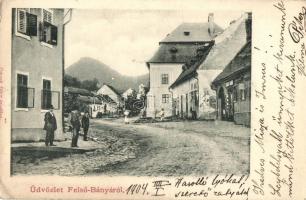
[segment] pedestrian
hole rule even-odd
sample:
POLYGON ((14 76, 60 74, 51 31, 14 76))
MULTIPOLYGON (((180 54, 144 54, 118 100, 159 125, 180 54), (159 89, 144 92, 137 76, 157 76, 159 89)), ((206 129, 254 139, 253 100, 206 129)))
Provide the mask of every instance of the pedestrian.
POLYGON ((55 114, 54 116, 53 109, 54 109, 53 105, 51 105, 48 112, 45 113, 44 120, 44 130, 46 130, 46 134, 45 143, 46 146, 50 145, 51 146, 57 146, 53 144, 54 138, 54 133, 57 128, 57 124, 55 114))
POLYGON ((80 120, 80 114, 78 110, 78 107, 76 106, 74 106, 73 109, 70 114, 70 121, 72 128, 72 140, 71 147, 78 147, 77 145, 78 141, 79 133, 81 125, 80 120))
POLYGON ((192 117, 191 116, 192 120, 196 120, 196 115, 197 115, 195 110, 192 109, 194 108, 190 107, 190 110, 192 117))
POLYGON ((162 122, 164 119, 164 117, 165 113, 163 107, 160 112, 160 118, 162 122))
POLYGON ((88 134, 89 124, 89 114, 87 110, 82 118, 82 123, 83 133, 84 131, 83 139, 84 141, 88 141, 87 132, 88 134))
POLYGON ((124 120, 125 124, 129 124, 129 119, 128 118, 130 111, 129 110, 125 110, 124 115, 125 115, 125 119, 124 120))

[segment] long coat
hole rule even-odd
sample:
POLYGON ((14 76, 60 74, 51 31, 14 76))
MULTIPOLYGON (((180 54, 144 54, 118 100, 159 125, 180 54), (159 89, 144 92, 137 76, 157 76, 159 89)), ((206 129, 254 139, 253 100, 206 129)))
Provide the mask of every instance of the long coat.
POLYGON ((82 127, 86 129, 88 129, 89 125, 89 117, 83 116, 81 121, 82 123, 82 127))
POLYGON ((44 126, 44 130, 51 131, 55 131, 57 128, 57 124, 56 119, 54 113, 53 115, 49 112, 48 111, 45 115, 44 122, 45 122, 44 126))
POLYGON ((70 114, 69 118, 70 118, 69 120, 72 127, 75 128, 80 129, 81 125, 80 120, 80 114, 77 110, 73 110, 70 114))

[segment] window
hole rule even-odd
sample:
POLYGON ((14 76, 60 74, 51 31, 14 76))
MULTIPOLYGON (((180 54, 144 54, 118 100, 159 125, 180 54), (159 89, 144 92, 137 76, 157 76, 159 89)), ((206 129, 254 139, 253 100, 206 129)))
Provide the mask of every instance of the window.
POLYGON ((239 86, 240 100, 243 101, 246 99, 246 91, 245 84, 243 83, 239 83, 238 88, 239 86))
POLYGON ((238 99, 238 93, 236 85, 233 89, 233 100, 235 103, 238 99))
POLYGON ((43 79, 43 83, 42 98, 42 109, 49 109, 52 104, 52 100, 51 85, 51 81, 49 80, 43 79))
POLYGON ((169 80, 169 78, 168 74, 162 74, 161 77, 161 83, 164 84, 168 84, 169 80))
POLYGON ((28 76, 26 75, 21 74, 17 74, 17 103, 16 107, 19 108, 33 108, 34 106, 34 88, 28 88, 28 76))
POLYGON ((169 101, 170 95, 168 94, 162 94, 162 103, 169 103, 169 101))
POLYGON ((40 25, 40 40, 45 43, 52 45, 57 45, 57 40, 58 28, 52 24, 53 22, 53 12, 50 10, 42 9, 42 22, 40 25))
POLYGON ((24 9, 18 8, 17 11, 16 21, 16 25, 17 33, 20 33, 27 36, 37 36, 37 16, 33 14, 29 13, 29 9, 24 9))
POLYGON ((245 99, 246 90, 245 89, 241 89, 240 91, 241 99, 243 102, 245 99))
POLYGON ((44 21, 41 25, 41 33, 40 38, 41 36, 41 41, 51 45, 57 45, 57 35, 58 31, 57 27, 49 23, 44 21))

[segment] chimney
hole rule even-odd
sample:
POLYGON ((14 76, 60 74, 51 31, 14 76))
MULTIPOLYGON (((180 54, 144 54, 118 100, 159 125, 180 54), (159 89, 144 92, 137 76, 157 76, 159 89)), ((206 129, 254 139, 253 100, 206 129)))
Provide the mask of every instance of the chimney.
POLYGON ((208 18, 209 28, 208 32, 209 32, 211 36, 214 36, 214 31, 215 33, 214 26, 214 14, 213 13, 209 13, 208 18))
POLYGON ((251 41, 252 37, 252 13, 250 12, 247 13, 247 18, 245 22, 246 24, 246 28, 247 42, 250 41, 251 41))

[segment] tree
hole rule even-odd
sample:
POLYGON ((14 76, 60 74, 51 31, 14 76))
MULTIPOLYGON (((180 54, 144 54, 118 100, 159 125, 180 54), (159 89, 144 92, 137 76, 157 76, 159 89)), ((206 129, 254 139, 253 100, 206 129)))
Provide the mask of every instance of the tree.
POLYGON ((81 87, 81 82, 78 78, 70 76, 70 75, 65 74, 64 77, 64 86, 70 87, 74 87, 79 88, 81 87))
POLYGON ((86 80, 82 81, 81 86, 81 88, 86 89, 90 91, 95 91, 99 89, 98 87, 99 81, 95 78, 92 80, 86 80))
POLYGON ((64 86, 68 87, 72 87, 86 89, 90 91, 95 91, 99 89, 98 84, 99 86, 99 83, 98 79, 94 78, 93 80, 87 80, 81 81, 77 78, 66 74, 64 76, 64 86))

